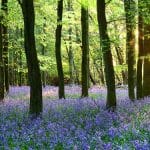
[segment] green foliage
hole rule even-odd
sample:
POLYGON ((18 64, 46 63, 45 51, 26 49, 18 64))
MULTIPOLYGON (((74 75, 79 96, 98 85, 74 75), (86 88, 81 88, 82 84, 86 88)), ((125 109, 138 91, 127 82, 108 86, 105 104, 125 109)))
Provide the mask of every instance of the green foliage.
POLYGON ((63 145, 62 143, 57 143, 57 145, 56 145, 54 150, 64 150, 63 145))
MULTIPOLYGON (((65 77, 69 77, 69 69, 68 52, 70 41, 71 43, 75 68, 74 73, 75 77, 77 72, 80 80, 81 74, 81 11, 81 5, 88 7, 89 11, 89 27, 90 61, 90 70, 96 81, 98 82, 100 81, 98 69, 103 70, 103 65, 101 47, 99 37, 97 18, 96 5, 96 0, 71 0, 71 9, 72 10, 68 11, 68 0, 64 0, 63 20, 62 25, 63 25, 62 34, 62 46, 61 44, 62 52, 62 57, 65 77), (73 30, 70 36, 68 30, 71 28, 73 30), (71 36, 71 42, 69 38, 71 36)), ((57 23, 57 0, 51 0, 53 1, 45 0, 34 0, 35 12, 35 28, 36 48, 38 53, 38 57, 40 64, 41 71, 47 72, 49 77, 53 76, 53 77, 57 76, 57 72, 55 54, 55 31, 57 23)), ((117 0, 112 0, 107 2, 106 3, 106 12, 108 23, 108 30, 111 43, 111 47, 113 55, 113 59, 116 73, 121 75, 121 71, 126 70, 126 62, 125 58, 126 54, 125 49, 125 39, 126 35, 125 28, 125 18, 123 1, 117 0), (115 49, 116 45, 120 47, 122 51, 123 61, 123 65, 119 64, 115 49)), ((9 11, 7 19, 7 23, 9 28, 9 65, 14 68, 18 72, 27 72, 26 61, 24 50, 24 42, 23 35, 24 37, 23 28, 23 18, 20 6, 17 1, 9 0, 8 5, 9 11), (21 65, 20 62, 20 53, 21 55, 21 65), (22 29, 22 35, 20 34, 22 29)), ((144 19, 148 22, 149 18, 147 14, 148 10, 149 1, 147 0, 147 2, 141 3, 142 11, 146 19, 144 19)), ((6 21, 2 22, 6 24, 6 21)))

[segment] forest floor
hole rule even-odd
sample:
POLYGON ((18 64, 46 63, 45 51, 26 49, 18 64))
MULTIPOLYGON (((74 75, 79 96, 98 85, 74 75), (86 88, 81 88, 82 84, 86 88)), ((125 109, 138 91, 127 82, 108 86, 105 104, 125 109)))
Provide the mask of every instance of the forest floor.
POLYGON ((80 99, 81 89, 79 86, 65 86, 66 99, 58 99, 58 87, 46 86, 43 90, 43 111, 42 118, 38 118, 35 120, 31 120, 28 115, 29 103, 29 87, 24 86, 22 87, 11 87, 10 92, 6 97, 3 103, 0 104, 0 150, 74 150, 150 150, 150 98, 146 98, 141 100, 136 100, 132 103, 128 98, 126 88, 117 88, 117 108, 116 112, 109 112, 105 110, 106 96, 106 89, 103 87, 94 86, 89 89, 89 98, 80 99))

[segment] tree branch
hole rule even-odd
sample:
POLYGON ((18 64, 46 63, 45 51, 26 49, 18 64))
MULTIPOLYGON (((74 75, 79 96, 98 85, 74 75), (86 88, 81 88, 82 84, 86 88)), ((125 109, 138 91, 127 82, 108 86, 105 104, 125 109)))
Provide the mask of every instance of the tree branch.
POLYGON ((113 0, 109 0, 104 4, 107 5, 113 0))

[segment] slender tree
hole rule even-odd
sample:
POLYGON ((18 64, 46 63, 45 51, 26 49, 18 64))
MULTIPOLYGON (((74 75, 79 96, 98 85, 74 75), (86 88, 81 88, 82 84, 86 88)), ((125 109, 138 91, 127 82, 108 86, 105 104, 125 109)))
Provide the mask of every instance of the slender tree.
POLYGON ((82 36, 82 68, 81 66, 82 70, 82 97, 86 97, 88 96, 89 80, 89 34, 88 36, 89 32, 89 22, 88 17, 89 19, 88 6, 88 0, 82 0, 81 7, 81 20, 82 36))
POLYGON ((135 65, 136 61, 134 60, 136 60, 135 51, 135 27, 136 29, 135 19, 136 5, 135 0, 124 0, 124 4, 126 20, 126 47, 127 55, 128 71, 128 88, 129 98, 132 100, 136 99, 135 98, 135 93, 134 89, 135 85, 135 65))
POLYGON ((136 95, 137 99, 141 99, 143 96, 143 82, 142 84, 143 80, 142 72, 143 70, 143 59, 144 43, 144 24, 143 20, 142 9, 143 2, 144 1, 140 0, 138 2, 138 54, 137 69, 137 75, 136 90, 136 95))
MULTIPOLYGON (((22 86, 23 79, 22 75, 23 77, 22 66, 22 48, 19 50, 19 69, 20 67, 19 74, 18 85, 21 86, 22 86)), ((19 31, 20 33, 20 37, 23 38, 23 32, 22 27, 19 31)), ((23 43, 22 40, 20 43, 21 47, 22 47, 23 43)))
POLYGON ((150 18, 149 20, 150 12, 150 4, 149 0, 145 0, 143 1, 144 3, 144 60, 143 75, 143 95, 146 96, 150 96, 150 18))
MULTIPOLYGON (((41 72, 42 80, 42 84, 44 88, 46 85, 46 76, 45 71, 43 71, 41 72)), ((45 29, 46 27, 46 18, 44 17, 43 31, 43 35, 44 34, 46 33, 45 29)), ((44 56, 45 56, 45 46, 46 45, 42 44, 41 54, 44 56)), ((45 36, 43 40, 45 43, 45 36)))
POLYGON ((3 44, 3 48, 4 62, 4 67, 5 81, 4 79, 5 84, 5 88, 6 92, 9 92, 9 69, 8 64, 9 66, 8 61, 8 34, 7 19, 8 9, 7 5, 8 1, 6 0, 2 0, 1 9, 2 7, 3 15, 3 21, 4 21, 2 25, 2 29, 3 33, 2 31, 3 41, 2 40, 3 44))
MULTIPOLYGON (((68 33, 69 35, 69 48, 68 53, 69 63, 69 67, 70 81, 69 80, 70 84, 73 84, 74 82, 74 77, 73 72, 74 74, 74 70, 73 66, 74 68, 73 63, 73 56, 72 41, 72 27, 70 22, 69 27, 68 33)), ((71 20, 70 14, 73 12, 72 5, 72 0, 69 0, 67 1, 68 5, 68 17, 69 23, 71 20)))
POLYGON ((2 20, 2 16, 0 16, 0 100, 1 102, 4 98, 4 68, 3 55, 2 40, 2 26, 1 22, 2 20))
POLYGON ((26 58, 27 60, 28 74, 30 86, 30 114, 31 114, 35 117, 39 115, 42 111, 42 89, 41 76, 39 66, 39 61, 38 63, 36 48, 35 43, 34 28, 35 20, 34 7, 33 0, 22 0, 22 2, 19 0, 18 1, 20 4, 22 9, 24 21, 24 39, 26 58))
POLYGON ((99 30, 101 45, 101 47, 103 55, 103 59, 105 70, 104 69, 106 82, 107 88, 107 97, 106 108, 113 111, 115 109, 116 105, 116 99, 115 84, 115 80, 113 64, 112 56, 111 52, 110 41, 107 30, 107 24, 105 10, 106 12, 106 5, 105 0, 97 0, 97 15, 99 30))
POLYGON ((57 67, 59 82, 59 98, 65 98, 64 85, 64 76, 62 63, 61 52, 61 39, 62 23, 63 7, 63 0, 58 0, 57 11, 57 24, 56 33, 55 37, 56 37, 55 45, 55 49, 56 59, 57 67))

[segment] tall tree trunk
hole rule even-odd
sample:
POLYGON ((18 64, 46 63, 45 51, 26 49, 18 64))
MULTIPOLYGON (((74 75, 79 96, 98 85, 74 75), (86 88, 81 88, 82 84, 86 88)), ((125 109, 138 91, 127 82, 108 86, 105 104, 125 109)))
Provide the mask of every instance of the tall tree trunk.
MULTIPOLYGON (((69 50, 68 54, 69 58, 69 67, 70 81, 69 80, 70 84, 73 84, 74 82, 74 77, 73 73, 74 75, 73 61, 73 56, 72 41, 72 26, 71 25, 73 24, 69 23, 69 28, 68 32, 69 36, 69 50)), ((70 15, 73 10, 72 7, 72 0, 69 0, 67 1, 68 5, 68 18, 69 22, 71 19, 70 15)))
POLYGON ((35 117, 37 117, 42 111, 42 106, 43 108, 42 101, 42 89, 41 76, 39 66, 39 62, 38 62, 36 49, 34 31, 35 18, 34 9, 33 0, 22 0, 22 3, 19 4, 21 4, 24 18, 24 28, 25 46, 25 50, 27 62, 28 72, 29 81, 30 85, 30 114, 31 114, 35 117))
MULTIPOLYGON (((144 61, 143 76, 143 95, 146 96, 150 96, 150 23, 145 23, 144 26, 144 61)), ((149 6, 148 9, 150 8, 149 6)))
POLYGON ((3 48, 2 43, 2 26, 1 22, 2 20, 2 16, 0 16, 0 100, 1 102, 4 98, 4 69, 3 54, 3 49, 2 46, 3 48))
MULTIPOLYGON (((44 88, 46 85, 46 76, 45 71, 43 71, 41 72, 42 80, 42 84, 44 88)), ((44 57, 45 54, 45 46, 46 45, 42 44, 42 48, 41 53, 44 57)), ((44 17, 45 24, 44 22, 43 27, 43 32, 45 35, 46 22, 46 18, 44 17)), ((44 41, 45 43, 45 39, 44 37, 44 41)))
POLYGON ((111 52, 110 41, 107 31, 107 24, 105 10, 105 0, 97 0, 97 16, 99 28, 100 37, 102 53, 103 53, 103 59, 105 70, 105 74, 107 89, 107 97, 106 108, 113 111, 115 109, 116 105, 116 99, 115 84, 115 80, 113 64, 112 56, 111 52))
POLYGON ((88 0, 83 0, 81 6, 81 19, 82 35, 82 68, 81 66, 82 74, 82 97, 86 97, 88 96, 89 80, 89 34, 88 36, 89 32, 89 26, 88 15, 89 17, 88 10, 88 0))
POLYGON ((137 99, 139 99, 143 98, 143 77, 142 73, 143 69, 143 57, 142 59, 144 48, 144 31, 142 12, 142 2, 143 4, 142 0, 139 0, 138 3, 138 54, 137 69, 137 73, 136 88, 136 95, 137 99))
MULTIPOLYGON (((42 84, 44 88, 46 85, 46 78, 45 71, 43 71, 41 72, 42 80, 42 84)), ((46 46, 42 45, 42 54, 44 57, 45 53, 45 47, 46 46)))
MULTIPOLYGON (((4 62, 4 66, 5 80, 5 88, 6 92, 9 92, 9 69, 8 64, 9 66, 8 61, 8 34, 7 23, 3 24, 2 25, 3 30, 2 28, 3 34, 2 33, 3 37, 3 42, 2 40, 3 44, 3 48, 4 62)), ((7 4, 8 3, 7 0, 2 0, 2 10, 4 13, 3 19, 5 20, 7 16, 8 11, 7 4)))
POLYGON ((136 60, 135 51, 135 31, 136 25, 135 20, 136 4, 134 0, 124 0, 124 4, 126 20, 126 48, 127 54, 128 70, 128 88, 129 98, 132 100, 136 99, 135 98, 135 94, 134 90, 135 84, 135 72, 136 74, 135 67, 136 60))
MULTIPOLYGON (((19 74, 18 85, 21 86, 22 86, 23 76, 22 78, 23 74, 22 68, 23 70, 22 65, 22 49, 20 49, 19 52, 19 69, 20 67, 19 74)), ((23 37, 23 33, 21 32, 23 32, 21 28, 20 30, 20 37, 22 38, 23 37)), ((21 40, 20 44, 22 48, 22 46, 23 44, 21 40)))
POLYGON ((64 76, 62 63, 61 52, 61 39, 62 23, 63 7, 63 0, 59 0, 58 2, 57 9, 57 23, 56 34, 55 38, 56 36, 55 49, 56 59, 57 67, 59 82, 59 98, 65 98, 64 85, 64 76))

